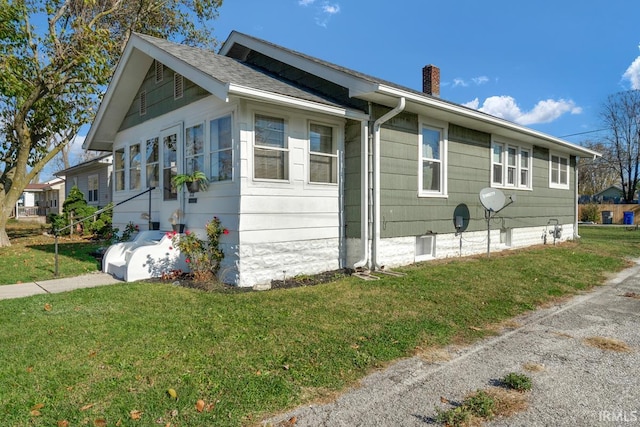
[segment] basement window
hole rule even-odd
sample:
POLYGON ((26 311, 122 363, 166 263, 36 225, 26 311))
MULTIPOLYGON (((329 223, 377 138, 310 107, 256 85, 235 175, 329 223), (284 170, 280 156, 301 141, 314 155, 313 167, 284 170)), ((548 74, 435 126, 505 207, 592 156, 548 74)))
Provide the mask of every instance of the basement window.
POLYGON ((435 251, 436 235, 423 235, 421 236, 416 236, 415 247, 415 261, 422 261, 431 259, 435 258, 435 251))

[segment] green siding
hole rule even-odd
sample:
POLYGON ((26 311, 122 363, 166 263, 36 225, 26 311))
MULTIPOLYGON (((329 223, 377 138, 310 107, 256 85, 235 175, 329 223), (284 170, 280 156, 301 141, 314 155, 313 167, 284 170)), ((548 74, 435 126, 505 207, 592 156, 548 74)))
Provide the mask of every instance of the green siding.
MULTIPOLYGON (((490 151, 491 135, 451 124, 448 130, 448 198, 418 197, 418 116, 410 113, 403 113, 383 125, 381 135, 381 233, 383 238, 419 235, 429 232, 440 233, 454 233, 453 213, 458 205, 465 204, 470 212, 470 220, 467 231, 480 231, 486 229, 484 210, 479 201, 478 193, 482 188, 490 186, 490 151)), ((549 152, 545 149, 535 148, 533 154, 533 190, 503 189, 506 195, 516 194, 517 201, 498 214, 492 226, 512 228, 543 226, 552 218, 564 223, 572 223, 574 218, 574 176, 575 158, 571 158, 571 190, 549 189, 549 152)), ((387 110, 375 109, 376 118, 387 110)))
POLYGON ((152 64, 147 73, 144 80, 135 97, 123 121, 119 130, 121 131, 190 104, 209 95, 208 92, 185 78, 183 80, 183 97, 174 101, 174 71, 165 66, 164 69, 163 81, 155 83, 155 64, 152 64), (147 113, 142 116, 139 113, 139 96, 142 91, 146 91, 147 113))

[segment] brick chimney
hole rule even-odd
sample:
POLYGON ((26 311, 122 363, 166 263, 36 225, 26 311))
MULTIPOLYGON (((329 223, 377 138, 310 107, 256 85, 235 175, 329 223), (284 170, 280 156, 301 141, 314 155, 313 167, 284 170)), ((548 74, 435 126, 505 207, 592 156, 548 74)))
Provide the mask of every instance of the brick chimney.
POLYGON ((439 68, 434 65, 428 65, 423 68, 423 92, 429 95, 440 97, 440 72, 439 68))

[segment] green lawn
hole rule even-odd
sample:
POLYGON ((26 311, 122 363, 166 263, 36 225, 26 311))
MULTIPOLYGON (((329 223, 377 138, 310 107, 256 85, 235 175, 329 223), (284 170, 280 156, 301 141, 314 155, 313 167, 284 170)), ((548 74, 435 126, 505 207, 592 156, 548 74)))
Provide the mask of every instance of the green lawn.
POLYGON ((582 242, 492 254, 490 258, 477 257, 427 263, 401 269, 408 275, 372 282, 349 278, 325 285, 263 292, 206 292, 159 283, 124 284, 0 302, 0 418, 4 425, 23 426, 88 425, 123 425, 221 426, 254 425, 267 416, 319 398, 327 398, 353 384, 370 370, 429 347, 470 342, 493 332, 493 325, 547 301, 601 284, 606 274, 628 265, 627 257, 640 257, 640 233, 617 228, 581 228, 582 242), (199 398, 206 404, 202 413, 195 408, 199 398), (170 388, 177 392, 177 401, 166 393, 170 388))
MULTIPOLYGON (((55 278, 55 248, 53 236, 42 235, 47 228, 42 224, 11 221, 6 228, 12 243, 12 247, 0 248, 0 285, 12 284, 51 279, 55 278)), ((101 244, 76 237, 76 238, 60 237, 58 244, 58 263, 59 277, 70 277, 95 271, 100 269, 100 264, 89 254, 96 250, 101 244)))

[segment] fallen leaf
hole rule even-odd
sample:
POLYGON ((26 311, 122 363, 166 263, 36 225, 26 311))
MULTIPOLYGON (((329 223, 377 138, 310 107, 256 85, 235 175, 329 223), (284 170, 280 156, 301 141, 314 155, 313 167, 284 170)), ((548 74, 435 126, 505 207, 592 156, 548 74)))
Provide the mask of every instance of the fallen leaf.
POLYGON ((177 416, 178 416, 178 411, 179 410, 175 409, 170 412, 170 416, 173 418, 177 416))
POLYGON ((294 416, 292 417, 288 420, 289 425, 290 424, 291 425, 295 425, 297 421, 297 418, 294 416))
POLYGON ((95 405, 93 402, 92 404, 88 404, 80 408, 80 411, 85 411, 89 409, 95 405))
POLYGON ((30 366, 28 368, 27 366, 26 372, 29 373, 33 372, 33 368, 34 367, 30 366))
POLYGON ((41 412, 37 410, 31 410, 30 413, 31 416, 40 416, 41 414, 41 412))
POLYGON ((475 331, 482 331, 482 329, 477 327, 471 326, 468 328, 475 331))
POLYGON ((43 403, 39 403, 35 405, 30 409, 33 410, 37 410, 42 409, 45 405, 43 403))
POLYGON ((441 403, 447 404, 450 403, 449 399, 446 398, 441 396, 440 399, 441 403))
POLYGON ((67 427, 69 426, 69 422, 66 420, 61 420, 57 422, 57 427, 67 427))
POLYGON ((195 406, 197 411, 200 412, 202 412, 205 406, 205 402, 201 399, 199 399, 196 404, 195 406))
POLYGON ((165 427, 171 427, 171 423, 169 422, 168 421, 165 425, 165 427))
POLYGON ((122 424, 122 419, 120 419, 116 422, 115 426, 116 424, 116 427, 120 427, 122 424))
POLYGON ((208 404, 205 407, 205 411, 210 412, 215 406, 215 402, 212 402, 208 404))
POLYGON ((107 427, 107 421, 104 419, 95 419, 94 422, 94 426, 97 427, 107 427))
POLYGON ((177 393, 174 388, 169 388, 167 391, 168 394, 172 399, 177 400, 177 393))
POLYGON ((52 308, 51 304, 47 303, 44 306, 44 310, 47 311, 51 311, 52 309, 52 308))
POLYGON ((130 410, 130 415, 131 419, 135 420, 139 420, 144 412, 137 410, 132 410, 131 412, 130 410))

